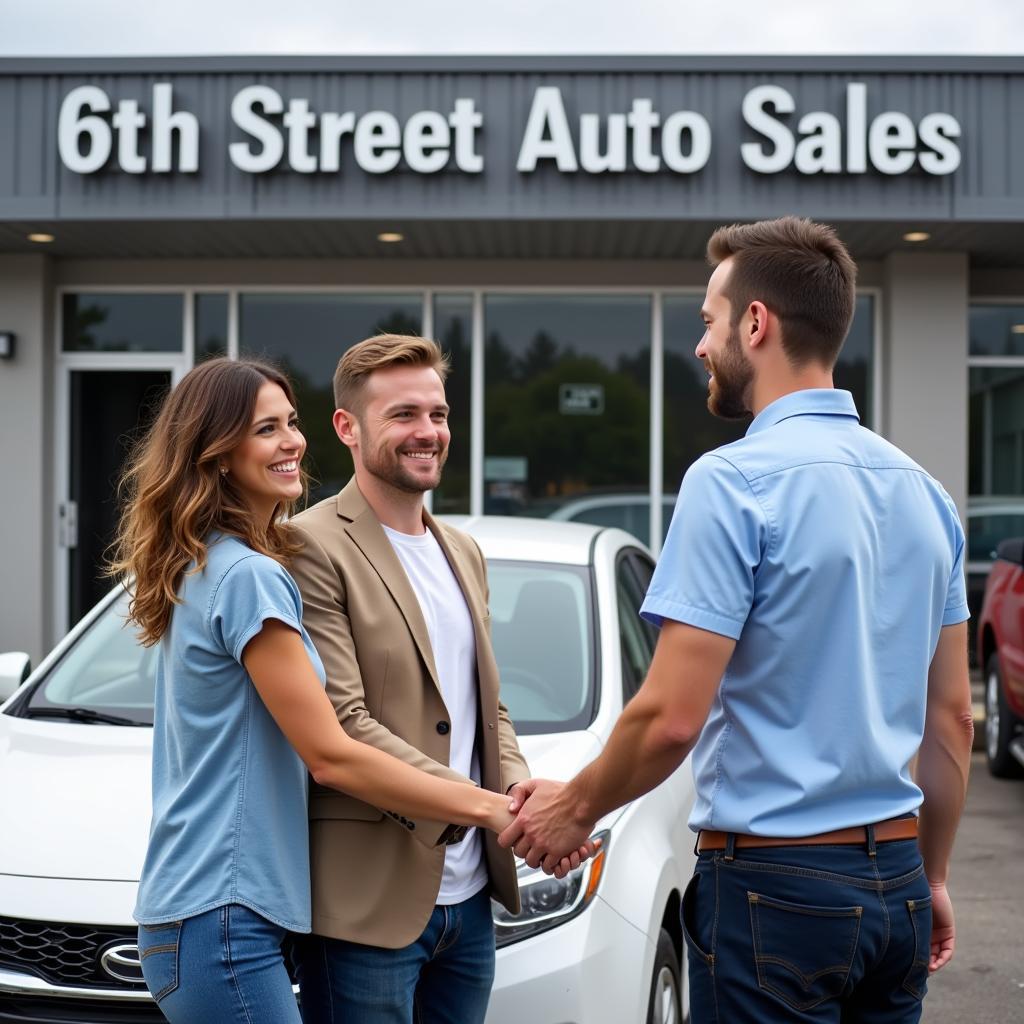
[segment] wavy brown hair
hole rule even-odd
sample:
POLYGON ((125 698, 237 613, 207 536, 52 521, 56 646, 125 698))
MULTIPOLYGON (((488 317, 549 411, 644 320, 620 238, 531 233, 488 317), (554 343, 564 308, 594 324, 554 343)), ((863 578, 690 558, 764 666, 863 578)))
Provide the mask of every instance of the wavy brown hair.
POLYGON ((281 517, 292 512, 292 503, 279 504, 270 523, 259 521, 229 477, 221 474, 219 459, 240 444, 249 431, 259 390, 267 381, 279 385, 294 408, 295 402, 292 386, 280 369, 261 361, 220 358, 203 362, 190 371, 166 397, 153 424, 133 450, 119 485, 122 513, 106 570, 108 575, 125 579, 131 595, 128 619, 139 627, 142 645, 156 644, 167 630, 183 575, 193 562, 197 573, 206 565, 208 535, 214 530, 237 537, 255 550, 283 563, 298 549, 281 517))

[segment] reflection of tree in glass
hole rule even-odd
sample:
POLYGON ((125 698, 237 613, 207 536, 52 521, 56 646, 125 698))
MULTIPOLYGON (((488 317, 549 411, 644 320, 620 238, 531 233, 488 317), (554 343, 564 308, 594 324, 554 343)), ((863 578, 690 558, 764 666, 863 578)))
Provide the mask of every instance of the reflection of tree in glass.
POLYGON ((498 331, 491 331, 487 336, 485 344, 485 360, 486 374, 488 381, 505 381, 520 380, 514 359, 498 331))
POLYGON ((289 376, 295 390, 301 429, 307 441, 306 468, 312 480, 307 503, 312 504, 338 492, 352 474, 351 456, 335 435, 332 423, 334 403, 331 383, 316 385, 284 355, 277 355, 273 361, 289 376))
POLYGON ((394 310, 377 322, 366 336, 370 337, 376 334, 419 335, 421 330, 421 323, 418 317, 413 317, 400 310, 394 310))
MULTIPOLYGON (((520 361, 519 371, 517 375, 518 379, 525 380, 548 371, 554 366, 558 358, 558 344, 547 331, 540 330, 534 336, 520 361)), ((572 349, 566 347, 563 357, 571 357, 575 355, 572 349)))
MULTIPOLYGON (((65 321, 70 327, 64 347, 70 350, 89 351, 98 349, 97 338, 89 329, 107 322, 110 310, 97 304, 79 306, 75 296, 69 296, 65 304, 65 321)), ((128 347, 127 341, 116 344, 108 344, 103 347, 108 351, 126 351, 128 347)))
MULTIPOLYGON (((565 351, 536 376, 499 380, 492 376, 492 366, 488 366, 487 454, 494 456, 525 456, 528 460, 529 490, 532 497, 555 497, 599 488, 628 489, 646 485, 648 449, 648 396, 645 388, 606 367, 598 359, 565 351), (604 391, 605 408, 602 415, 565 415, 559 410, 559 386, 564 383, 584 383, 600 385, 604 391)), ((531 347, 534 366, 549 349, 547 341, 535 344, 531 347)))

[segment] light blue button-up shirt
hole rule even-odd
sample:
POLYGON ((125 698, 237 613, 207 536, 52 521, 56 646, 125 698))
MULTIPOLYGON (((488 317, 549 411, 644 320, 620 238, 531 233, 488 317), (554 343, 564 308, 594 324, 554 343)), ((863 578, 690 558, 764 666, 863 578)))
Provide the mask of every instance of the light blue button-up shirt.
POLYGON ((223 536, 209 544, 207 564, 202 571, 185 573, 167 632, 161 640, 155 695, 152 825, 134 916, 142 924, 153 924, 186 918, 229 903, 240 903, 286 929, 309 932, 311 925, 306 768, 265 707, 241 661, 246 646, 268 619, 280 620, 298 632, 321 683, 325 678, 322 662, 301 624, 302 604, 297 586, 283 566, 233 537, 223 536))
POLYGON ((736 639, 736 646, 693 755, 697 795, 689 827, 796 838, 915 812, 923 798, 908 769, 924 732, 927 673, 942 627, 968 619, 963 571, 964 536, 953 502, 939 484, 900 450, 860 425, 851 394, 842 390, 801 390, 778 399, 759 413, 742 439, 701 457, 685 474, 663 551, 641 613, 657 625, 668 618, 736 639))

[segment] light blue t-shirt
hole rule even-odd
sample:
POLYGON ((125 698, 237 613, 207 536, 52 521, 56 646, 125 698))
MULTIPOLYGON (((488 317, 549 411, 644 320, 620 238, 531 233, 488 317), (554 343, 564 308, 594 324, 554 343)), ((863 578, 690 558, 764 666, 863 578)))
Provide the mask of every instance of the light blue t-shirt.
POLYGON ((180 920, 229 903, 241 903, 288 930, 308 932, 311 927, 306 768, 270 715, 240 660, 245 646, 271 618, 295 628, 322 683, 325 679, 323 665, 303 627, 301 599, 296 584, 281 565, 232 537, 218 536, 209 542, 207 563, 202 572, 184 575, 169 627, 161 641, 155 692, 153 771, 153 819, 135 912, 138 923, 149 924, 180 920))
POLYGON ((941 486, 900 450, 861 425, 848 391, 802 390, 777 399, 753 420, 744 438, 701 457, 685 474, 667 539, 640 614, 657 625, 669 618, 736 639, 736 646, 693 754, 697 796, 689 827, 794 838, 915 812, 923 798, 908 769, 923 735, 928 671, 942 627, 968 619, 963 571, 964 535, 953 503, 941 486))

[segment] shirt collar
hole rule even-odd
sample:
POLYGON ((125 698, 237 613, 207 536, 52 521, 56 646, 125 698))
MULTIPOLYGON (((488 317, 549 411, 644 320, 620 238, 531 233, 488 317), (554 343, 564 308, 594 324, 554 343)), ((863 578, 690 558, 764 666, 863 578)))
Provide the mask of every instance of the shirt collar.
POLYGON ((795 416, 808 415, 827 415, 851 417, 859 421, 859 416, 852 395, 849 391, 829 388, 823 389, 804 389, 789 393, 776 400, 763 409, 751 422, 746 433, 750 435, 773 426, 784 420, 795 416))

